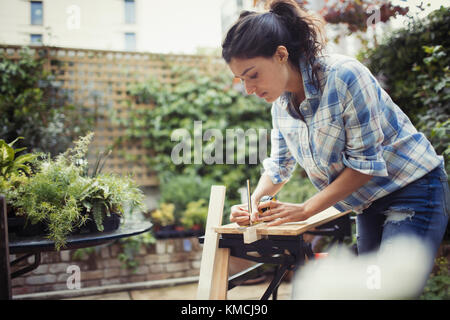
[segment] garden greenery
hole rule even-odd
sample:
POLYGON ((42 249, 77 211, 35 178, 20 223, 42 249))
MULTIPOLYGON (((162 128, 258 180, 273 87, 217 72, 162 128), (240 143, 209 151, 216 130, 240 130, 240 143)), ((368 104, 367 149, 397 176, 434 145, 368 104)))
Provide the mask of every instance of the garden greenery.
POLYGON ((19 53, 19 59, 12 59, 2 54, 0 58, 0 137, 6 141, 11 141, 18 137, 24 137, 24 140, 18 141, 18 147, 27 147, 30 152, 37 151, 45 152, 54 155, 64 151, 78 136, 85 135, 93 123, 93 113, 78 106, 71 104, 53 75, 45 67, 45 49, 37 50, 36 55, 30 48, 24 47, 19 53))
POLYGON ((420 297, 421 300, 450 300, 450 268, 449 263, 446 257, 440 257, 435 259, 435 267, 437 267, 437 270, 431 274, 423 291, 420 297))
MULTIPOLYGON (((207 163, 195 164, 193 160, 194 155, 192 152, 190 163, 175 164, 170 156, 177 142, 172 141, 171 136, 174 131, 181 128, 187 130, 194 138, 194 121, 201 121, 203 130, 218 129, 225 138, 227 129, 241 129, 245 131, 249 129, 263 129, 270 133, 271 125, 270 105, 253 96, 246 96, 232 85, 232 76, 222 67, 214 74, 206 74, 196 69, 176 66, 172 68, 172 84, 163 83, 155 79, 130 87, 129 94, 133 99, 123 111, 112 116, 115 122, 125 128, 125 135, 122 139, 128 143, 139 142, 153 154, 143 159, 159 176, 161 192, 161 202, 171 203, 175 204, 175 216, 177 224, 181 222, 182 213, 187 209, 188 203, 204 199, 208 200, 211 184, 219 184, 227 186, 226 204, 224 212, 228 215, 227 211, 231 205, 240 202, 240 195, 238 189, 245 185, 246 179, 250 179, 255 188, 260 175, 260 162, 250 165, 248 160, 251 153, 258 151, 249 147, 250 144, 246 140, 246 149, 239 152, 245 152, 245 164, 237 164, 236 158, 233 164, 207 163)), ((202 141, 204 150, 210 150, 215 147, 213 138, 209 141, 202 141)), ((221 154, 226 155, 225 144, 221 154)), ((139 160, 129 157, 128 160, 139 160)), ((235 159, 238 153, 234 151, 235 159)))
POLYGON ((21 172, 27 174, 31 174, 31 169, 28 164, 34 160, 38 156, 34 154, 27 154, 16 156, 17 154, 26 149, 27 148, 14 149, 13 146, 19 139, 23 139, 23 137, 19 137, 10 143, 6 143, 4 139, 0 139, 0 175, 3 179, 4 182, 13 175, 17 175, 21 172))
MULTIPOLYGON (((34 162, 35 170, 28 178, 19 173, 21 178, 16 185, 2 183, 3 186, 10 187, 0 191, 5 193, 8 204, 14 211, 16 216, 25 216, 30 224, 44 223, 48 232, 48 238, 55 242, 55 248, 59 249, 64 246, 68 235, 84 225, 90 218, 94 221, 98 231, 103 231, 103 219, 114 214, 124 215, 126 205, 130 212, 137 209, 144 210, 143 193, 130 177, 124 177, 97 171, 95 176, 89 176, 87 157, 88 146, 92 139, 94 133, 91 133, 75 142, 75 146, 53 159, 48 155, 41 154, 39 159, 34 162)), ((17 182, 18 178, 6 179, 0 176, 1 180, 17 182)))

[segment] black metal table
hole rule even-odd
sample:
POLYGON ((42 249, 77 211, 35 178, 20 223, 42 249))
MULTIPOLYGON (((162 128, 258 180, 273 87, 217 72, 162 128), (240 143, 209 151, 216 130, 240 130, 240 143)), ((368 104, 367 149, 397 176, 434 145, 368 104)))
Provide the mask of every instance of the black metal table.
MULTIPOLYGON (((127 219, 115 230, 108 232, 101 232, 72 235, 68 237, 65 247, 62 247, 61 250, 69 250, 90 247, 107 243, 117 239, 130 237, 150 231, 152 223, 148 221, 139 221, 127 219)), ((9 263, 9 268, 3 264, 0 268, 5 270, 0 270, 1 274, 9 274, 11 267, 28 258, 34 255, 34 262, 10 274, 10 279, 20 276, 37 268, 41 261, 41 252, 55 251, 55 246, 54 242, 42 236, 32 237, 15 238, 9 241, 9 254, 25 254, 9 263)), ((5 288, 1 288, 1 296, 11 299, 11 281, 9 280, 5 286, 5 288)), ((9 262, 9 257, 5 257, 7 262, 9 262)))

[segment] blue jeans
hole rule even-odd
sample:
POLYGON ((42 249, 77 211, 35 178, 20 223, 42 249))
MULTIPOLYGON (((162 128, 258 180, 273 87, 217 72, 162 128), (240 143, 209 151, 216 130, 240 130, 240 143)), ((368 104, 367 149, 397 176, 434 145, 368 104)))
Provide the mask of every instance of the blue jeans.
POLYGON ((434 258, 444 236, 449 218, 450 198, 449 186, 445 169, 438 167, 421 178, 386 196, 375 201, 365 210, 357 216, 357 240, 358 254, 361 255, 378 250, 391 239, 396 236, 416 236, 425 244, 430 251, 431 261, 427 261, 430 272, 434 262, 434 258))

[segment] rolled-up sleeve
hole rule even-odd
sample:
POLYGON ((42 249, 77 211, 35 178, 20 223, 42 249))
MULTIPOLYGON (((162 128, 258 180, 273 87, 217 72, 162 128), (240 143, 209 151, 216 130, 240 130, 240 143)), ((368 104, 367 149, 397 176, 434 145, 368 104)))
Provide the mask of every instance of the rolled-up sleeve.
POLYGON ((343 107, 343 118, 346 136, 346 145, 345 150, 342 154, 344 165, 365 174, 375 176, 388 176, 386 163, 383 157, 383 151, 382 144, 384 140, 384 136, 380 122, 381 105, 380 100, 380 87, 375 78, 371 75, 370 71, 361 64, 349 63, 344 66, 337 74, 336 82, 340 88, 341 96, 343 107))
POLYGON ((294 170, 296 165, 296 161, 289 149, 277 123, 276 112, 277 105, 275 101, 272 107, 272 124, 273 128, 271 131, 271 150, 270 157, 263 160, 264 175, 265 174, 269 176, 274 184, 278 184, 290 179, 294 170))

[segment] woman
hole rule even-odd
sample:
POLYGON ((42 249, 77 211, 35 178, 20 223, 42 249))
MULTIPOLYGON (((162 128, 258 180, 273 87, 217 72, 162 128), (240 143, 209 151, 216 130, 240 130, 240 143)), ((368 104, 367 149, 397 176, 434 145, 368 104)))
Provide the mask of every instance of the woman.
POLYGON ((243 12, 236 23, 229 30, 223 43, 223 57, 234 75, 243 81, 248 94, 254 93, 272 104, 271 156, 263 161, 264 172, 251 197, 253 212, 249 213, 245 204, 232 207, 230 220, 244 226, 249 220, 269 222, 271 226, 287 222, 304 220, 332 205, 340 210, 352 210, 357 213, 357 244, 360 255, 377 249, 397 235, 416 235, 428 243, 434 257, 446 230, 449 207, 449 190, 442 157, 438 155, 424 135, 416 130, 408 118, 383 90, 367 68, 354 59, 338 55, 321 55, 320 29, 315 19, 302 11, 294 1, 273 1, 267 13, 243 12), (275 195, 289 179, 297 162, 302 166, 319 192, 303 203, 265 202, 258 205, 258 200, 265 195, 275 195), (263 213, 258 213, 264 208, 268 209, 263 213))

